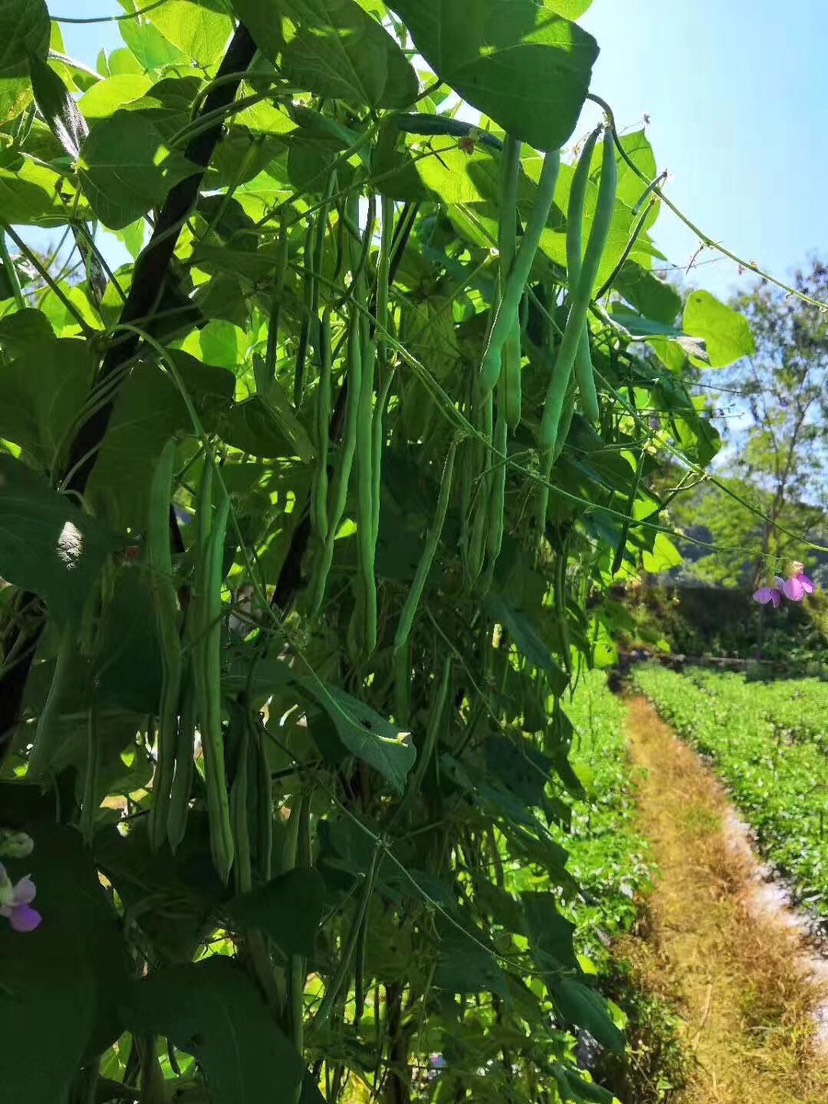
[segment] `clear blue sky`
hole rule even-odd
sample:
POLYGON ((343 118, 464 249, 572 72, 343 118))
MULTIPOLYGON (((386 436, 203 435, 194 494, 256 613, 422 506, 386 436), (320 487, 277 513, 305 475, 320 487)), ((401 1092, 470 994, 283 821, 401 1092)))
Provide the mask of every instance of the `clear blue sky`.
MULTIPOLYGON (((638 128, 645 114, 650 117, 649 133, 661 168, 670 171, 669 195, 711 236, 784 278, 813 251, 828 251, 828 217, 825 213, 828 154, 826 131, 828 80, 825 52, 828 45, 828 2, 822 0, 685 0, 596 0, 581 21, 602 46, 592 89, 613 104, 620 127, 638 128)), ((116 23, 83 26, 63 25, 68 51, 92 66, 101 44, 114 49, 120 41, 116 23)), ((677 263, 687 264, 698 243, 666 209, 655 231, 664 253, 677 263)), ((748 281, 729 262, 703 263, 713 259, 705 252, 691 280, 720 294, 748 281)), ((110 15, 122 11, 115 0, 50 0, 52 15, 110 15)), ((579 130, 586 130, 592 118, 590 114, 579 130)))

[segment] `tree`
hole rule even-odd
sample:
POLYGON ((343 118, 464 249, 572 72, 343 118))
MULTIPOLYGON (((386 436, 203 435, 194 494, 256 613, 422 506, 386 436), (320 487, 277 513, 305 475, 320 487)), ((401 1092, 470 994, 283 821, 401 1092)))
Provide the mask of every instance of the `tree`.
MULTIPOLYGON (((722 386, 732 392, 730 405, 736 416, 730 431, 730 444, 742 482, 754 488, 758 506, 765 518, 757 518, 758 546, 751 573, 756 584, 767 573, 769 561, 797 553, 797 538, 818 521, 828 462, 825 431, 828 426, 828 313, 824 310, 762 283, 733 303, 750 321, 756 344, 756 354, 723 373, 722 386)), ((814 259, 809 270, 796 273, 794 286, 805 295, 828 304, 828 266, 814 259)), ((727 392, 723 391, 723 406, 727 405, 727 392)))

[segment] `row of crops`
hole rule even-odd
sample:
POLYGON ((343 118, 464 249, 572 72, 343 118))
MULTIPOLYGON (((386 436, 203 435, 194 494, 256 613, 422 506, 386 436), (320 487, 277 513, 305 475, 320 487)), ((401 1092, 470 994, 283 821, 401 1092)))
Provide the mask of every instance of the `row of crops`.
POLYGON ((645 667, 635 671, 634 682, 678 733, 704 754, 710 756, 754 831, 767 858, 793 882, 801 899, 820 916, 828 917, 828 759, 825 754, 825 733, 828 726, 828 686, 814 679, 767 684, 749 683, 742 676, 698 671, 686 676, 658 667, 645 667))

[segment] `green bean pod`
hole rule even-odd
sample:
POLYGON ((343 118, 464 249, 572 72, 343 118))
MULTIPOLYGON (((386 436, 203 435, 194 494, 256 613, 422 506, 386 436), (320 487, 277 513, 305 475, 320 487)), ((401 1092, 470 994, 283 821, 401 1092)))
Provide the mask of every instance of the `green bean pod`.
MULTIPOLYGON (((564 397, 567 391, 580 344, 584 338, 584 330, 592 292, 609 235, 615 204, 617 185, 617 168, 612 132, 608 127, 604 133, 602 167, 596 210, 580 270, 576 267, 578 278, 570 287, 570 308, 564 332, 550 378, 541 426, 540 443, 542 450, 554 449, 557 437, 564 397)), ((571 248, 574 260, 578 240, 577 231, 572 229, 576 239, 571 248)), ((584 168, 583 177, 588 176, 588 165, 584 168)), ((573 227, 577 221, 573 212, 573 227)))
MULTIPOLYGON (((174 852, 183 840, 185 834, 195 770, 194 751, 195 735, 197 724, 197 702, 192 671, 192 662, 189 661, 182 680, 182 691, 175 759, 175 771, 172 783, 167 815, 167 839, 174 852)), ((189 644, 192 637, 191 619, 189 615, 185 620, 185 634, 189 644)))
MULTIPOLYGON (((501 289, 505 286, 514 263, 517 247, 518 197, 521 165, 520 161, 521 143, 510 136, 506 140, 504 156, 504 174, 499 225, 499 285, 501 289)), ((520 422, 522 402, 521 359, 521 324, 519 314, 515 319, 503 346, 501 368, 502 398, 505 408, 506 421, 513 431, 520 422)))
POLYGON ((443 469, 436 510, 414 578, 401 612, 394 639, 394 650, 398 651, 404 647, 408 640, 422 595, 441 537, 450 498, 453 476, 454 463, 459 439, 455 435, 450 445, 443 469))
POLYGON ((192 646, 193 667, 204 763, 204 776, 210 829, 211 851, 216 869, 226 883, 234 858, 234 836, 229 804, 221 716, 221 591, 224 539, 229 513, 229 499, 224 498, 213 524, 211 495, 212 481, 212 459, 205 456, 205 466, 198 497, 197 561, 194 599, 197 603, 198 618, 195 626, 196 638, 192 646))
POLYGON ((99 749, 97 702, 93 699, 90 706, 87 722, 87 752, 83 785, 83 792, 79 827, 86 845, 91 846, 94 840, 95 824, 95 817, 98 807, 99 749))
MULTIPOLYGON (((367 332, 363 332, 361 340, 361 364, 357 418, 356 463, 357 487, 357 543, 361 608, 360 623, 364 650, 369 654, 375 650, 377 639, 377 592, 375 570, 376 540, 374 499, 375 485, 373 472, 374 450, 373 420, 374 416, 374 385, 376 354, 376 345, 367 332)), ((366 325, 360 329, 368 330, 366 325)))
POLYGON ((380 375, 380 383, 373 424, 373 499, 374 513, 373 524, 375 545, 378 538, 380 516, 382 460, 384 441, 384 417, 393 374, 388 362, 387 342, 390 331, 392 314, 389 305, 389 293, 391 258, 393 250, 395 226, 393 201, 384 195, 381 199, 381 235, 380 250, 377 265, 377 321, 376 334, 377 364, 380 375))
POLYGON ((487 538, 487 548, 490 564, 496 562, 501 550, 504 528, 505 494, 507 470, 508 427, 506 413, 502 407, 498 412, 494 438, 495 452, 492 457, 494 468, 489 503, 489 520, 487 538))
POLYGON ((175 769, 179 721, 178 717, 183 673, 183 659, 179 623, 180 619, 173 573, 169 531, 169 517, 176 446, 171 438, 163 449, 152 479, 146 541, 146 560, 150 575, 151 592, 162 662, 162 682, 158 716, 156 772, 153 787, 153 801, 148 820, 148 831, 151 847, 158 848, 166 841, 169 804, 175 769))
POLYGON ((37 722, 33 744, 27 767, 27 774, 31 780, 42 778, 49 773, 53 756, 60 742, 59 716, 61 699, 68 683, 68 679, 76 652, 76 641, 77 625, 71 621, 62 630, 59 639, 55 667, 48 692, 37 722))
POLYGON ((527 222, 524 235, 505 283, 481 364, 479 382, 481 394, 490 393, 494 388, 500 375, 502 351, 509 334, 519 316, 521 302, 552 205, 560 167, 560 151, 552 151, 545 155, 533 209, 527 222))
POLYGON ((348 340, 348 388, 345 419, 337 466, 330 497, 332 499, 326 537, 313 571, 309 589, 310 612, 315 615, 321 607, 334 555, 336 535, 346 508, 349 485, 357 446, 358 417, 361 387, 362 363, 361 332, 359 316, 355 311, 349 322, 348 340))
POLYGON ((273 833, 273 802, 271 774, 263 736, 257 731, 254 750, 256 761, 256 861, 260 878, 264 881, 269 881, 272 875, 273 833))
POLYGON ((230 811, 232 820, 234 844, 234 874, 237 893, 248 893, 252 888, 252 872, 250 839, 248 815, 249 773, 249 734, 245 718, 239 717, 235 720, 239 727, 238 738, 238 753, 235 773, 230 791, 230 811))
POLYGON ((329 521, 328 517, 329 463, 329 438, 332 403, 332 360, 331 337, 331 307, 325 307, 320 326, 320 373, 315 412, 316 438, 316 464, 311 499, 312 521, 316 537, 323 542, 327 539, 329 521))

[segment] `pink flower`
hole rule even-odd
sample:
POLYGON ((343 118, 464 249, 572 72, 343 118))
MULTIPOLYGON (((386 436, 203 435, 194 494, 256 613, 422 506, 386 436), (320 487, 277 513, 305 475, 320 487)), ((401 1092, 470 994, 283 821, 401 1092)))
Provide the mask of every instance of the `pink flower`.
POLYGON ((772 603, 777 609, 781 604, 784 591, 785 593, 786 582, 777 576, 775 579, 775 586, 758 589, 753 595, 753 599, 762 604, 772 603))
POLYGON ((36 895, 36 887, 30 877, 26 876, 13 885, 4 868, 0 863, 0 916, 7 917, 12 928, 19 932, 31 932, 40 925, 42 919, 41 914, 29 906, 36 895))
POLYGON ((794 561, 791 566, 792 572, 791 578, 782 584, 783 593, 791 601, 798 602, 802 601, 805 595, 815 593, 815 584, 804 572, 804 565, 798 561, 794 561))

